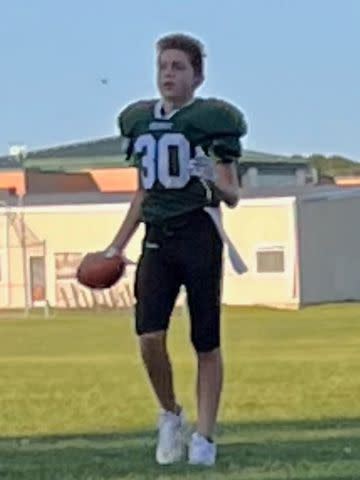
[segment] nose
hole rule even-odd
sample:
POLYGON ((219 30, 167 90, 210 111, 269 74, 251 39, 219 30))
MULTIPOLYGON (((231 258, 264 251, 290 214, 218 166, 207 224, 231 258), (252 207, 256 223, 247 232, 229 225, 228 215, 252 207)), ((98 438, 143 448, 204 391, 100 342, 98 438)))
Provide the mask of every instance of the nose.
POLYGON ((164 69, 163 72, 163 77, 167 79, 172 78, 174 75, 174 71, 170 64, 169 66, 168 64, 164 69))

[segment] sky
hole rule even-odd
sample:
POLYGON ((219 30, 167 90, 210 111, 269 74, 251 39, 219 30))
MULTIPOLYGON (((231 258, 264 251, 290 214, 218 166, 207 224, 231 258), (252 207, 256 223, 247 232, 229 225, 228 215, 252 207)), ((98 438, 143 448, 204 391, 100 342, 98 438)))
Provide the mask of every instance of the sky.
POLYGON ((138 0, 134 2, 121 0, 0 0, 0 154, 7 154, 10 144, 23 144, 28 150, 115 135, 116 131, 116 116, 125 105, 134 100, 156 96, 154 64, 154 44, 161 35, 172 32, 190 33, 204 41, 207 50, 206 82, 199 92, 201 96, 214 96, 234 102, 244 113, 250 128, 243 144, 248 149, 281 154, 339 154, 360 161, 360 0, 138 0))

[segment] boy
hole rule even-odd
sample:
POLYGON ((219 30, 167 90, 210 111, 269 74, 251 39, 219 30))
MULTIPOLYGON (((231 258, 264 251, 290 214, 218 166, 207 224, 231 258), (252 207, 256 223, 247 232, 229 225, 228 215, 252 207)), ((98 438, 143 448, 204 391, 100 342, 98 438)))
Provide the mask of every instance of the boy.
POLYGON ((197 396, 198 419, 196 432, 192 435, 189 450, 189 463, 200 465, 214 465, 216 458, 216 447, 213 437, 222 386, 222 360, 220 348, 220 300, 223 243, 215 224, 208 212, 222 202, 234 208, 240 200, 236 161, 241 155, 240 138, 246 134, 246 125, 242 114, 232 105, 219 100, 194 98, 195 91, 204 82, 203 47, 199 41, 187 35, 176 34, 161 38, 157 44, 157 83, 161 100, 140 101, 130 105, 119 115, 119 125, 128 158, 134 159, 139 168, 139 186, 124 221, 105 255, 120 255, 141 221, 145 223, 146 232, 141 257, 138 264, 135 283, 135 320, 142 358, 161 409, 156 459, 159 464, 174 463, 182 458, 184 445, 181 433, 184 425, 184 414, 174 394, 172 370, 166 347, 166 337, 171 313, 181 284, 186 288, 191 321, 191 340, 198 359, 197 396))

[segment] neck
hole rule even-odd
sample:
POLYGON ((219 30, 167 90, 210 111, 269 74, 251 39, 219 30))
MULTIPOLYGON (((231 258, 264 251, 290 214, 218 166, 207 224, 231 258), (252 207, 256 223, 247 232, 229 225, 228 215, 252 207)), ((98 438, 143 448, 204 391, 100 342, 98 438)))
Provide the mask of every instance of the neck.
POLYGON ((179 100, 167 100, 163 98, 162 101, 163 107, 166 114, 168 114, 175 110, 180 109, 191 101, 192 101, 193 97, 188 97, 190 98, 179 100))

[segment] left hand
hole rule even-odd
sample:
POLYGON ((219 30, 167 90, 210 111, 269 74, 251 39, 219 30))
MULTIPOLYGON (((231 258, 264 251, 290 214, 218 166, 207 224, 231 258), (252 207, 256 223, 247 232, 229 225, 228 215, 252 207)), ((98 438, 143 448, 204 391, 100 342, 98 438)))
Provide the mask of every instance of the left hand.
POLYGON ((203 179, 208 181, 215 182, 217 177, 215 165, 213 160, 205 156, 197 156, 194 158, 189 160, 189 167, 190 175, 196 177, 203 179))

